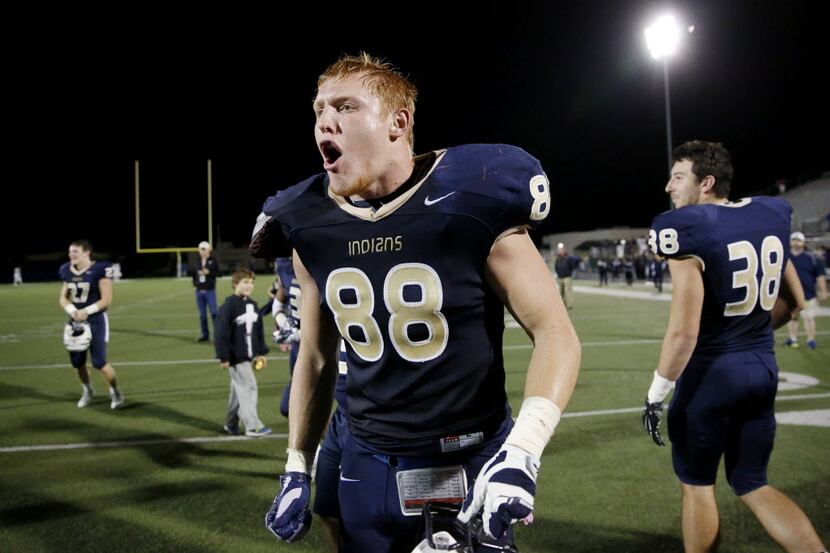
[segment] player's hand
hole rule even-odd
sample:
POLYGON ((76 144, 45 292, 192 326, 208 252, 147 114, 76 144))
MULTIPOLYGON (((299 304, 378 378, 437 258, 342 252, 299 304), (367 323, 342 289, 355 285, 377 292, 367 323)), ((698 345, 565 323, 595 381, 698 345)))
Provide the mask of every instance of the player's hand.
POLYGON ((312 517, 309 507, 310 499, 310 476, 302 472, 288 472, 280 476, 280 491, 265 516, 265 527, 280 540, 289 543, 295 542, 303 538, 310 528, 312 517))
POLYGON ((87 320, 89 316, 87 312, 83 309, 78 309, 80 310, 75 311, 72 316, 74 320, 79 321, 77 322, 82 322, 87 320))
POLYGON ((661 402, 649 403, 647 398, 642 416, 642 422, 646 432, 650 435, 654 442, 659 446, 665 446, 665 443, 660 433, 660 425, 662 417, 663 407, 663 403, 661 402))
POLYGON ((492 459, 485 464, 468 493, 458 517, 462 523, 467 524, 476 513, 481 512, 484 532, 491 538, 500 539, 512 524, 518 521, 527 519, 532 515, 536 488, 536 480, 540 464, 539 459, 520 448, 513 445, 505 444, 492 459))
POLYGON ((220 362, 220 368, 225 369, 229 369, 230 365, 230 363, 228 362, 220 362))
POLYGON ((278 329, 274 334, 274 341, 278 344, 290 344, 299 342, 300 336, 300 330, 295 326, 288 326, 278 329))

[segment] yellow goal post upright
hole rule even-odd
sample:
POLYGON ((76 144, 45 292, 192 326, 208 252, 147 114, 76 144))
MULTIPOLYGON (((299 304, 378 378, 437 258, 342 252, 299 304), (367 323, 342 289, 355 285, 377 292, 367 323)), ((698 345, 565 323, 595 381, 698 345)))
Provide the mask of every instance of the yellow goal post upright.
MULTIPOLYGON (((136 236, 136 253, 142 254, 149 253, 176 253, 176 277, 182 276, 180 270, 181 266, 182 252, 198 252, 198 246, 188 247, 142 248, 141 244, 140 193, 140 161, 135 159, 134 164, 135 198, 135 214, 136 236)), ((207 214, 208 226, 207 230, 208 242, 213 246, 212 227, 212 161, 208 158, 207 163, 207 214)))

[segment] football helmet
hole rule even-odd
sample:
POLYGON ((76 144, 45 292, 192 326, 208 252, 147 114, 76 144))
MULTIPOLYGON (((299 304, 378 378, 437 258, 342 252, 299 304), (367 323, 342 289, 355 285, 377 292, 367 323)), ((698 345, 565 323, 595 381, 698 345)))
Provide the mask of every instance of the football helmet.
POLYGON ((63 342, 67 350, 74 352, 79 352, 86 351, 90 346, 92 339, 92 332, 89 323, 85 322, 72 321, 65 325, 63 336, 63 342))
POLYGON ((426 502, 422 510, 421 525, 423 532, 424 538, 411 553, 474 553, 480 550, 479 545, 495 553, 520 553, 514 544, 498 544, 484 534, 482 526, 482 519, 480 514, 476 515, 466 524, 457 519, 460 506, 456 504, 437 502, 426 502))

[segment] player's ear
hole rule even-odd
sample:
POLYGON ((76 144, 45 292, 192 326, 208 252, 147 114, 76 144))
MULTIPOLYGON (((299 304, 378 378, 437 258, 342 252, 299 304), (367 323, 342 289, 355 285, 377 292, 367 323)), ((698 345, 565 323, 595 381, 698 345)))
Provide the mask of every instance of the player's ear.
POLYGON ((712 192, 714 188, 716 180, 714 176, 708 175, 702 179, 701 184, 701 192, 705 194, 712 192))
POLYGON ((390 125, 390 136, 396 138, 405 136, 411 127, 412 121, 411 113, 405 107, 392 112, 392 119, 390 125))

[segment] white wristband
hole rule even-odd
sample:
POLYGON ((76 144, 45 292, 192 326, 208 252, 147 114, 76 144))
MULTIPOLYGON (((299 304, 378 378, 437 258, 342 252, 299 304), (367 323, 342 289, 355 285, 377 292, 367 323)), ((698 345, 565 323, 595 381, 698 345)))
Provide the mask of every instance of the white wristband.
POLYGON ((71 316, 77 311, 77 308, 71 303, 67 304, 63 308, 66 312, 68 314, 71 316))
POLYGON ((287 457, 287 461, 285 467, 285 472, 301 472, 306 474, 310 474, 309 460, 313 462, 314 456, 314 452, 304 452, 300 450, 289 448, 286 449, 287 457))
POLYGON ((85 312, 86 311, 87 315, 92 315, 100 311, 100 306, 96 303, 94 303, 84 308, 85 312))
POLYGON ((561 417, 561 410, 554 402, 544 397, 535 396, 524 399, 514 426, 504 443, 517 446, 540 459, 543 451, 559 422, 561 417))
POLYGON ((280 330, 283 330, 289 327, 287 316, 281 311, 276 314, 275 320, 277 325, 280 330))
POLYGON ((668 394, 675 386, 675 382, 662 377, 655 369, 653 380, 647 394, 647 399, 649 403, 653 403, 662 402, 668 394))

